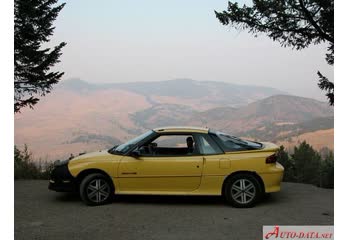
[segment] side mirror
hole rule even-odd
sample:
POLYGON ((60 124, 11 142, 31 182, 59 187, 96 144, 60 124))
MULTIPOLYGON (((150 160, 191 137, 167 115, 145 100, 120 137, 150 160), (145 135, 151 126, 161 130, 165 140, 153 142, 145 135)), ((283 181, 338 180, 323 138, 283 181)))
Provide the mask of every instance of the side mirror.
POLYGON ((140 151, 139 150, 135 150, 131 152, 130 155, 131 157, 138 158, 140 157, 140 151))

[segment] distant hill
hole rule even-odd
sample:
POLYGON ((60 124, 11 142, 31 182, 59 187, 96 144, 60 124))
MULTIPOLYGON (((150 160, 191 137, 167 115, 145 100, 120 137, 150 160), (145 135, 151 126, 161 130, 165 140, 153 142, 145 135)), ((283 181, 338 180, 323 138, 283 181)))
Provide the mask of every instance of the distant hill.
POLYGON ((197 81, 189 79, 177 79, 173 80, 158 82, 140 82, 132 83, 112 84, 106 85, 109 87, 116 87, 138 93, 144 95, 166 96, 191 99, 196 98, 207 98, 207 101, 220 104, 226 104, 234 106, 238 105, 242 105, 265 97, 282 93, 282 91, 273 88, 253 86, 238 85, 230 83, 207 81, 197 81))
POLYGON ((314 119, 299 123, 289 123, 277 122, 266 124, 263 126, 258 127, 248 131, 242 131, 237 133, 237 135, 246 137, 258 140, 265 140, 269 139, 271 141, 282 141, 286 139, 290 139, 295 136, 310 132, 321 130, 334 129, 334 116, 329 116, 325 117, 314 118, 314 119))
POLYGON ((330 128, 332 129, 326 129, 303 133, 287 139, 277 141, 276 144, 281 145, 283 145, 288 151, 292 152, 294 147, 294 146, 298 145, 302 142, 305 141, 311 145, 315 149, 321 152, 328 152, 328 150, 334 150, 334 128, 330 128))
POLYGON ((326 103, 312 99, 300 97, 284 95, 276 95, 255 102, 239 108, 224 107, 214 108, 201 112, 189 109, 179 105, 161 105, 144 110, 133 114, 133 119, 140 126, 147 128, 153 128, 157 126, 172 125, 190 125, 208 127, 216 130, 220 130, 238 136, 261 141, 272 141, 278 143, 283 143, 289 147, 293 146, 303 140, 308 140, 315 144, 315 148, 319 150, 323 147, 328 147, 333 149, 333 131, 334 125, 333 108, 326 103), (317 140, 318 135, 323 137, 317 140))
POLYGON ((160 126, 183 125, 187 125, 187 123, 191 117, 196 111, 190 107, 182 105, 172 104, 159 104, 147 109, 131 114, 131 119, 139 126, 146 129, 152 129, 160 126))
POLYGON ((311 99, 285 95, 281 95, 281 91, 270 88, 237 85, 217 82, 203 82, 186 79, 158 82, 107 84, 96 85, 77 79, 62 82, 36 105, 34 110, 24 109, 21 114, 15 114, 15 144, 19 145, 28 144, 36 157, 51 159, 64 158, 68 157, 71 153, 76 154, 80 152, 89 151, 106 148, 125 141, 151 128, 169 125, 186 125, 205 126, 237 135, 264 138, 264 140, 278 139, 277 135, 282 134, 280 139, 292 136, 287 134, 283 136, 283 126, 293 126, 290 131, 302 134, 307 132, 299 129, 315 130, 324 129, 330 127, 329 122, 323 122, 322 118, 333 116, 333 109, 325 103, 311 99), (258 131, 264 129, 276 129, 270 134, 266 131, 258 131))
POLYGON ((61 89, 77 92, 89 91, 93 91, 102 90, 103 88, 99 85, 89 83, 80 79, 79 79, 73 78, 75 79, 64 80, 66 81, 61 81, 56 87, 56 88, 61 89))
POLYGON ((239 108, 228 108, 230 107, 213 109, 199 113, 192 118, 193 124, 204 125, 209 127, 214 126, 218 129, 224 129, 234 134, 238 132, 242 132, 265 126, 272 123, 289 124, 293 124, 307 121, 316 118, 333 116, 333 108, 326 103, 312 99, 294 96, 284 95, 276 95, 255 102, 239 108))
POLYGON ((145 96, 150 103, 155 104, 181 104, 197 108, 198 109, 208 109, 212 107, 227 106, 242 106, 257 100, 273 95, 286 93, 277 89, 266 87, 242 85, 221 82, 207 81, 197 81, 190 79, 177 79, 164 81, 144 82, 119 83, 97 84, 88 83, 79 79, 69 79, 71 80, 62 81, 58 86, 59 88, 78 92, 99 91, 108 89, 109 90, 123 90, 145 96))

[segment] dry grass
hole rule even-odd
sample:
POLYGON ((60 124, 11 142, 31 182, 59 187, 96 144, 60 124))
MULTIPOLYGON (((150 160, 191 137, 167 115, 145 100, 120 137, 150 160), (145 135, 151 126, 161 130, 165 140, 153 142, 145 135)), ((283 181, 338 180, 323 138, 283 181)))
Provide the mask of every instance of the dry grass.
POLYGON ((49 159, 66 158, 70 153, 77 154, 84 151, 98 150, 105 147, 105 143, 101 142, 77 143, 67 143, 80 134, 95 134, 111 136, 123 141, 134 136, 129 134, 126 129, 132 129, 137 127, 129 117, 129 113, 131 113, 145 109, 151 106, 144 96, 126 91, 118 90, 103 90, 95 92, 89 92, 78 94, 58 89, 44 98, 36 105, 34 110, 28 109, 24 109, 21 114, 15 114, 15 144, 22 146, 27 143, 29 148, 32 151, 35 158, 49 159))
POLYGON ((324 147, 328 147, 328 148, 333 150, 334 148, 334 129, 329 129, 325 130, 317 130, 319 131, 305 133, 298 136, 294 137, 291 138, 291 142, 286 140, 278 142, 279 145, 284 145, 287 149, 291 149, 295 146, 300 144, 301 142, 305 141, 311 145, 314 149, 319 150, 323 148, 324 147))

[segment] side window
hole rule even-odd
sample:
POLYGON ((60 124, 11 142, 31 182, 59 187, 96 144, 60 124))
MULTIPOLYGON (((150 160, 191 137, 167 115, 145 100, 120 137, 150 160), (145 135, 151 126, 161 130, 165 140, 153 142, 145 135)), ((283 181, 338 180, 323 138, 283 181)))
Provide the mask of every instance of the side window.
POLYGON ((182 148, 187 147, 187 143, 186 141, 187 137, 192 137, 188 135, 163 135, 154 140, 154 141, 152 142, 157 144, 157 147, 164 148, 182 148))
POLYGON ((178 156, 193 155, 198 153, 196 144, 192 135, 186 134, 188 135, 184 135, 162 135, 157 138, 151 142, 147 143, 139 148, 141 155, 148 156, 178 156))
POLYGON ((200 147, 199 147, 201 155, 202 154, 208 155, 213 154, 219 154, 223 153, 222 151, 212 139, 208 135, 204 134, 199 134, 198 137, 200 147))

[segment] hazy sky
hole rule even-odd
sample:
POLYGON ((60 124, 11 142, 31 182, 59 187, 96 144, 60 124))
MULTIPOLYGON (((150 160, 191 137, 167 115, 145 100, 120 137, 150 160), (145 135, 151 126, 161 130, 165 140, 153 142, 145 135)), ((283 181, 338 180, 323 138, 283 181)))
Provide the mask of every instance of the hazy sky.
POLYGON ((67 42, 67 46, 63 49, 62 61, 57 68, 65 72, 64 79, 77 77, 90 82, 102 83, 107 82, 154 81, 178 78, 190 78, 196 80, 222 81, 240 84, 268 86, 277 88, 288 92, 292 94, 326 100, 322 93, 317 86, 317 70, 333 78, 333 68, 327 65, 324 59, 327 45, 321 45, 300 51, 280 47, 278 43, 267 38, 262 35, 256 38, 244 31, 239 32, 227 26, 223 26, 215 17, 214 10, 225 10, 227 6, 227 0, 175 1, 154 0, 134 1, 109 1, 76 0, 68 2, 55 22, 56 28, 52 42, 56 44, 61 41, 67 42))

